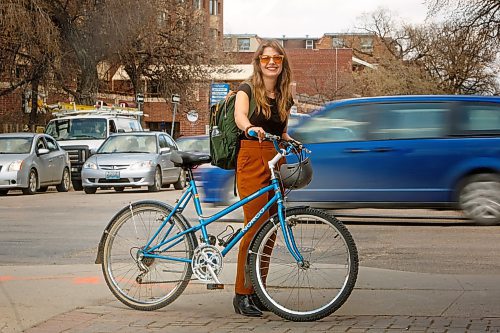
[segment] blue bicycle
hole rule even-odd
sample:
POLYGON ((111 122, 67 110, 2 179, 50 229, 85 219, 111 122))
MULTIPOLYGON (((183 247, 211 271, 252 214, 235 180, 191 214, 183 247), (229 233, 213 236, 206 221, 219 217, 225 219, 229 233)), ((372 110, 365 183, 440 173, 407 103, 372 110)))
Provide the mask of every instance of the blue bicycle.
POLYGON ((191 169, 210 161, 210 156, 180 152, 172 156, 172 161, 185 170, 191 181, 174 206, 158 201, 141 201, 132 203, 120 210, 112 219, 102 235, 96 262, 101 264, 106 282, 113 294, 122 302, 132 308, 140 310, 156 310, 173 302, 184 290, 193 276, 206 284, 209 289, 221 289, 223 285, 218 277, 223 267, 223 259, 265 211, 277 203, 277 213, 264 224, 253 239, 248 256, 248 263, 250 278, 259 299, 269 310, 286 319, 294 321, 312 321, 321 319, 333 313, 347 300, 355 285, 358 271, 358 256, 354 240, 346 227, 333 216, 325 211, 306 207, 286 208, 284 195, 280 189, 280 183, 286 188, 299 187, 305 166, 311 162, 307 157, 308 151, 298 143, 284 141, 275 136, 267 135, 267 139, 273 141, 278 154, 269 163, 272 177, 269 185, 211 216, 204 217, 197 189, 191 169), (274 196, 245 227, 229 235, 217 237, 209 234, 207 226, 259 196, 273 190, 274 196), (182 213, 192 200, 198 217, 198 224, 192 226, 182 213), (297 163, 284 165, 277 171, 275 167, 282 156, 297 156, 297 163))

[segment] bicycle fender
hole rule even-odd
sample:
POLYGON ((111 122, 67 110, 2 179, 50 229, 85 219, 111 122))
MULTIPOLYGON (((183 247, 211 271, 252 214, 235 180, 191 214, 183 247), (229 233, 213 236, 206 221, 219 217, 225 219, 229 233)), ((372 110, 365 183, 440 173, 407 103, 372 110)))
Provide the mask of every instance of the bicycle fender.
MULTIPOLYGON (((130 206, 134 207, 139 204, 156 204, 161 206, 167 210, 172 211, 174 210, 174 207, 170 205, 160 201, 154 200, 143 200, 134 202, 124 207, 118 211, 108 223, 103 232, 101 236, 100 241, 98 245, 98 250, 95 262, 95 264, 102 264, 103 260, 103 249, 104 243, 112 224, 115 219, 125 211, 130 209, 130 206)), ((175 214, 175 217, 181 221, 187 229, 191 227, 189 221, 181 214, 175 214)), ((198 245, 196 237, 194 237, 195 244, 196 248, 198 245)))

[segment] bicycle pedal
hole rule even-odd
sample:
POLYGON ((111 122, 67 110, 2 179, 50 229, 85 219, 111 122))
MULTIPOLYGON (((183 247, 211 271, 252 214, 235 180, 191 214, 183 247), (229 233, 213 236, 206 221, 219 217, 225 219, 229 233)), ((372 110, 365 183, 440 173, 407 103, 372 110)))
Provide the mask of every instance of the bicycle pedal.
POLYGON ((208 290, 220 290, 224 289, 224 284, 211 283, 206 285, 208 290))

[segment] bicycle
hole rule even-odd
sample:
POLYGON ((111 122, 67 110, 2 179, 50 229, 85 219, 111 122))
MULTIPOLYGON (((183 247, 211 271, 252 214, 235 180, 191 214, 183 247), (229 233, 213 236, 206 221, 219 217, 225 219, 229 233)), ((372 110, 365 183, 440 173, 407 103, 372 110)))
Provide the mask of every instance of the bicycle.
POLYGON ((256 234, 251 244, 248 259, 250 278, 259 299, 271 311, 283 318, 293 321, 312 321, 321 319, 333 313, 346 301, 354 288, 358 271, 358 257, 355 242, 346 227, 332 215, 324 211, 307 207, 285 208, 284 195, 280 189, 280 171, 274 169, 281 157, 294 154, 298 159, 294 172, 301 172, 301 164, 310 152, 299 143, 286 141, 268 134, 266 138, 274 143, 278 154, 268 163, 272 174, 270 184, 213 215, 207 217, 203 216, 197 186, 194 180, 192 169, 210 161, 210 156, 179 152, 171 157, 175 164, 182 167, 189 177, 189 184, 173 207, 163 202, 147 200, 131 203, 119 211, 111 220, 102 235, 96 262, 101 264, 106 283, 116 298, 131 308, 149 311, 164 307, 180 296, 193 276, 206 284, 208 289, 222 289, 223 285, 218 277, 223 267, 223 259, 266 210, 276 203, 279 211, 267 221, 256 234), (274 196, 245 227, 224 236, 213 236, 208 233, 207 226, 257 197, 273 190, 274 196), (198 218, 198 224, 193 226, 181 213, 192 199, 198 218), (266 247, 273 247, 270 256, 264 253, 266 247), (196 237, 201 230, 200 245, 196 237), (267 274, 260 268, 268 266, 267 274))

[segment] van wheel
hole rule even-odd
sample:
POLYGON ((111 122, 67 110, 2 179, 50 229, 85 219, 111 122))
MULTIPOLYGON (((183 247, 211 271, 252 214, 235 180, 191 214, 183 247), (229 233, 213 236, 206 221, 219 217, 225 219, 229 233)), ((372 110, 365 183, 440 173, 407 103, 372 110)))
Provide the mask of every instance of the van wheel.
POLYGON ((186 176, 184 171, 182 170, 181 170, 178 181, 177 182, 173 184, 175 189, 177 190, 181 190, 185 188, 186 184, 186 176))
POLYGON ((83 186, 81 182, 82 181, 73 181, 72 184, 74 190, 77 191, 81 191, 83 190, 83 186))
POLYGON ((35 194, 38 186, 38 177, 37 173, 35 169, 31 169, 29 173, 28 180, 28 187, 22 189, 23 194, 27 195, 31 195, 35 194))
POLYGON ((0 189, 0 196, 3 196, 8 194, 9 190, 7 189, 0 189))
POLYGON ((95 187, 84 187, 84 192, 87 194, 95 194, 97 190, 97 188, 95 187))
POLYGON ((156 168, 155 173, 154 180, 154 184, 150 186, 148 186, 148 191, 151 192, 157 192, 161 190, 162 183, 162 179, 161 170, 158 168, 156 168))
POLYGON ((490 174, 479 174, 466 179, 464 185, 461 189, 459 195, 459 204, 465 215, 479 225, 495 225, 500 223, 500 178, 498 175, 490 174))

